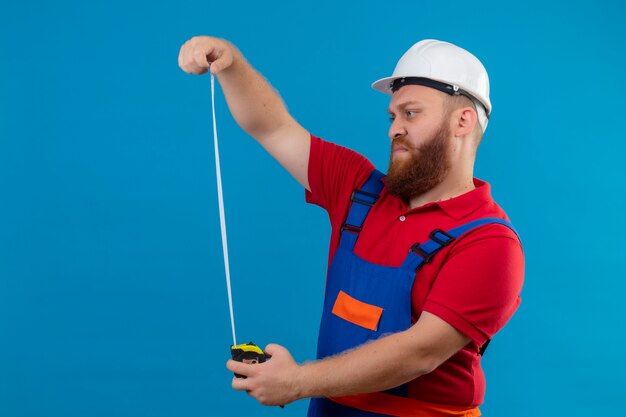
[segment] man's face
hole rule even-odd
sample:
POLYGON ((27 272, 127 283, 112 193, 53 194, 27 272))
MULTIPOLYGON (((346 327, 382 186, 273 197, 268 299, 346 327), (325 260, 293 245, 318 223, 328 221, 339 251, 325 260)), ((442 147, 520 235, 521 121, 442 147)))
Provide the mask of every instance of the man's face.
POLYGON ((444 180, 450 169, 450 132, 447 115, 444 109, 444 94, 431 88, 422 86, 409 85, 401 88, 393 94, 388 111, 393 121, 389 131, 389 136, 391 140, 391 153, 388 174, 385 181, 390 193, 399 196, 406 202, 432 189, 444 180))

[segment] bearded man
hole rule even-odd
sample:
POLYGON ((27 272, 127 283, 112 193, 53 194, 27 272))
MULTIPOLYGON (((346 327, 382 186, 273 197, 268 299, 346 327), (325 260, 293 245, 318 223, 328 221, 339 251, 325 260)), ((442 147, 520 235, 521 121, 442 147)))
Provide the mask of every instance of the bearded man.
POLYGON ((306 200, 327 209, 332 227, 328 273, 318 347, 318 360, 298 365, 285 347, 270 343, 265 350, 273 358, 265 363, 252 365, 233 361, 227 363, 228 369, 247 378, 234 378, 231 385, 267 405, 280 405, 304 398, 311 398, 308 416, 477 416, 484 398, 485 379, 479 362, 490 339, 507 323, 519 305, 524 266, 521 242, 503 210, 492 200, 489 184, 473 177, 474 161, 491 112, 488 75, 482 63, 466 50, 446 42, 426 39, 415 44, 400 58, 392 75, 375 82, 372 88, 392 95, 389 106, 391 151, 388 174, 381 174, 366 158, 353 151, 311 135, 291 117, 278 95, 234 46, 225 40, 209 37, 193 37, 180 48, 179 65, 187 73, 200 74, 210 71, 218 77, 231 112, 239 125, 283 165, 306 190, 306 200))

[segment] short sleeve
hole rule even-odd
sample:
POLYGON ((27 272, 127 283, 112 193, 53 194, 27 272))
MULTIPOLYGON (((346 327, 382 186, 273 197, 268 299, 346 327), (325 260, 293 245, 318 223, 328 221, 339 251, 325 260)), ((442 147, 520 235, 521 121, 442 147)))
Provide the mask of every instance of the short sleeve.
POLYGON ((374 169, 372 163, 362 155, 352 150, 312 136, 308 170, 308 179, 311 190, 306 192, 306 201, 319 206, 327 210, 332 219, 334 213, 343 209, 347 202, 352 191, 364 183, 374 169))
POLYGON ((521 245, 516 235, 509 229, 500 225, 488 225, 471 232, 460 240, 450 251, 433 285, 424 305, 424 310, 436 315, 470 338, 479 347, 495 335, 509 320, 521 302, 520 294, 524 277, 524 261, 521 245))

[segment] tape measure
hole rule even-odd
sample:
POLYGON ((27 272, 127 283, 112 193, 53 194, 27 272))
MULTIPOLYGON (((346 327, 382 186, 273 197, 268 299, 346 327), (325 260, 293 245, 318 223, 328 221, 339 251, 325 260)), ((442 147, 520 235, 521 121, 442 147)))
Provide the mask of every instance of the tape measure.
MULTIPOLYGON (((215 110, 215 77, 211 72, 211 98, 213 127, 214 145, 217 187, 220 223, 223 253, 229 306, 233 343, 230 348, 233 360, 253 364, 265 362, 267 357, 262 350, 251 342, 246 344, 237 345, 233 306, 231 284, 229 262, 227 238, 225 213, 220 163, 215 110)), ((235 374, 236 377, 244 377, 241 375, 235 374)))

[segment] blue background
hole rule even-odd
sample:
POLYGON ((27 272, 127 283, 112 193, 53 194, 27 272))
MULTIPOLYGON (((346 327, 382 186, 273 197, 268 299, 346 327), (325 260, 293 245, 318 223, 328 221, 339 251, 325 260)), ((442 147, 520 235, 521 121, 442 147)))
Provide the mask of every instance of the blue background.
MULTIPOLYGON (((313 133, 358 150, 386 170, 388 154, 386 97, 368 88, 371 82, 390 73, 400 55, 419 38, 435 38, 454 42, 478 55, 490 72, 494 112, 477 160, 476 176, 492 182, 494 195, 523 235, 527 264, 523 303, 512 321, 494 340, 484 360, 488 386, 483 413, 487 416, 615 415, 624 408, 624 287, 625 135, 626 13, 619 1, 505 2, 311 2, 107 1, 3 2, 0 18, 0 411, 2 417, 305 415, 306 400, 281 409, 262 407, 244 394, 230 390, 231 375, 224 367, 231 339, 221 249, 212 148, 209 76, 188 76, 177 67, 178 48, 192 35, 211 34, 232 40, 281 93, 293 115, 313 133)), ((323 290, 329 232, 326 212, 304 203, 302 189, 233 122, 219 89, 216 102, 239 341, 276 342, 287 346, 299 362, 313 358, 323 290)))

